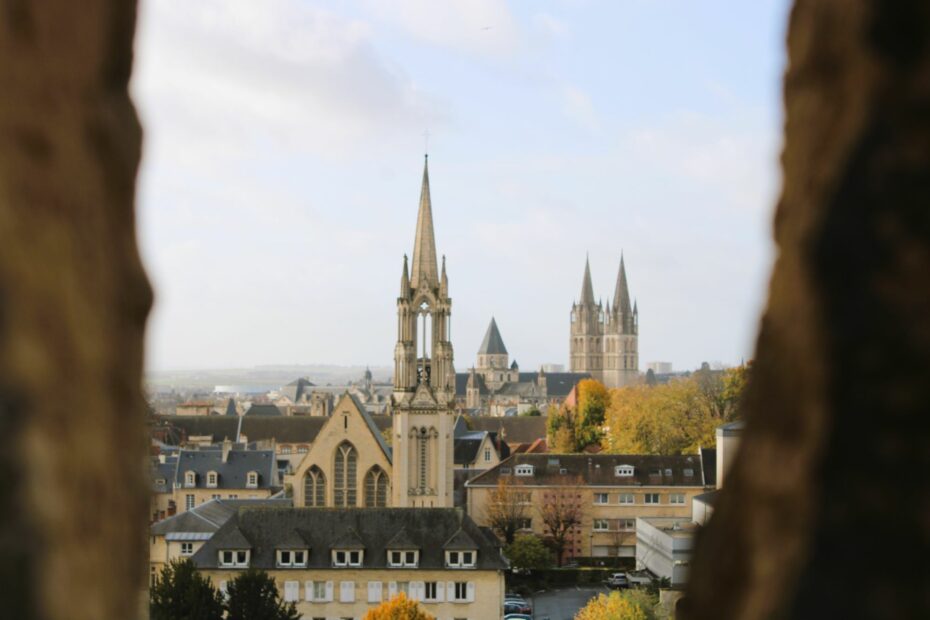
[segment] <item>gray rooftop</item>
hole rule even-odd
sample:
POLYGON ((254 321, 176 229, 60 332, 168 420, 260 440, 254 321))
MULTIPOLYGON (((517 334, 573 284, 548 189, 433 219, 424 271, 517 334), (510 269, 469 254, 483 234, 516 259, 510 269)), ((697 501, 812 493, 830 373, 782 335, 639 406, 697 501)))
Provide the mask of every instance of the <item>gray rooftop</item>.
POLYGON ((293 502, 289 499, 212 499, 189 510, 162 520, 150 526, 152 536, 189 533, 212 533, 218 530, 239 508, 260 506, 273 507, 290 507, 293 502))
POLYGON ((479 355, 486 355, 507 354, 507 351, 494 318, 492 318, 478 352, 479 355))
POLYGON ((184 449, 180 451, 175 481, 178 486, 183 486, 186 472, 192 471, 197 474, 196 488, 206 488, 207 474, 212 471, 218 473, 217 489, 247 489, 247 474, 253 471, 258 473, 258 489, 267 489, 280 486, 277 470, 277 464, 274 452, 270 450, 246 450, 230 449, 224 462, 222 449, 211 449, 189 450, 184 449))
POLYGON ((273 569, 275 564, 275 550, 288 543, 297 531, 305 541, 309 552, 308 568, 331 568, 331 550, 338 547, 338 541, 344 540, 364 548, 363 569, 386 569, 386 552, 395 538, 402 537, 404 546, 420 549, 420 569, 438 569, 444 567, 444 550, 447 544, 464 549, 468 544, 477 551, 477 569, 501 570, 507 566, 500 555, 497 541, 489 538, 463 511, 453 508, 388 508, 370 509, 295 508, 287 509, 252 508, 238 510, 193 557, 193 561, 199 568, 217 568, 219 550, 242 548, 244 543, 251 551, 251 566, 262 569, 273 569))

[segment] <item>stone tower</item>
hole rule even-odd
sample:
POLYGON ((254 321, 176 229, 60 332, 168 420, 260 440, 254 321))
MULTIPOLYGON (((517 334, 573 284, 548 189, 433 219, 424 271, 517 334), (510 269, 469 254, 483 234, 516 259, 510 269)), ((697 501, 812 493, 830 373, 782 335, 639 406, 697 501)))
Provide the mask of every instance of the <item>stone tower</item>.
POLYGON ((453 507, 453 412, 455 377, 450 331, 451 306, 444 256, 440 273, 437 267, 427 160, 425 160, 413 253, 410 269, 405 255, 398 300, 398 336, 395 351, 394 385, 392 399, 393 427, 393 507, 453 507))
POLYGON ((573 304, 571 312, 570 347, 570 367, 573 372, 586 372, 609 387, 621 387, 635 383, 638 379, 638 310, 635 304, 631 306, 624 261, 622 255, 615 289, 612 309, 609 301, 605 309, 600 302, 595 302, 589 263, 586 259, 580 302, 573 304))

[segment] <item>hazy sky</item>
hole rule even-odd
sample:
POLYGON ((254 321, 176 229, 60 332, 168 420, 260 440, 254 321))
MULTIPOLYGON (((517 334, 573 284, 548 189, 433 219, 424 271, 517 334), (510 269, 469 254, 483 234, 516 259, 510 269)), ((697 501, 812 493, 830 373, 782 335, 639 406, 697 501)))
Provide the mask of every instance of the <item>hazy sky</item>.
POLYGON ((139 194, 139 232, 143 255, 157 294, 147 333, 150 369, 237 367, 279 363, 391 364, 396 333, 396 305, 403 254, 412 252, 426 128, 429 138, 431 184, 438 253, 447 255, 457 370, 472 365, 487 323, 495 315, 508 350, 525 370, 546 362, 567 363, 570 306, 580 293, 585 254, 589 252, 596 296, 611 300, 622 249, 640 314, 640 365, 660 359, 688 369, 707 359, 734 363, 750 355, 773 254, 769 223, 779 184, 780 88, 787 0, 579 0, 507 2, 503 0, 372 0, 320 2, 294 0, 141 0, 133 92, 146 130, 139 194))

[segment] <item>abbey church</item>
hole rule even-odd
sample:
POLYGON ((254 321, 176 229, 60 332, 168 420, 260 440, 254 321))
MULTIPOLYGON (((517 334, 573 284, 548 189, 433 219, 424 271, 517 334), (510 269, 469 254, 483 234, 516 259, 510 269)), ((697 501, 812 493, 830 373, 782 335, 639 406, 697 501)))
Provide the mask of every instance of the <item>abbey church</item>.
POLYGON ((389 442, 385 439, 363 406, 348 395, 341 399, 295 473, 294 505, 326 507, 424 507, 447 508, 453 506, 454 458, 453 454, 455 381, 452 344, 449 339, 451 307, 444 257, 441 272, 438 266, 433 227, 428 168, 425 161, 412 261, 404 257, 397 307, 398 319, 394 380, 391 407, 393 416, 389 442))

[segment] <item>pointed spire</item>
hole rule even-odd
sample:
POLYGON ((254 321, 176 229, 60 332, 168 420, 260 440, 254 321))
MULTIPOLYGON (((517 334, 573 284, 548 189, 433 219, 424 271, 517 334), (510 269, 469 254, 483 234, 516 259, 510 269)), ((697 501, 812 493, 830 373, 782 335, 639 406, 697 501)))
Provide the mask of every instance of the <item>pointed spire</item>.
POLYGON ((405 297, 408 293, 410 286, 407 255, 404 253, 403 269, 402 273, 401 286, 401 297, 405 297))
POLYGON ((586 261, 581 296, 579 305, 586 306, 594 306, 594 297, 590 271, 589 260, 586 255, 586 261))
POLYGON ((504 344, 494 317, 492 318, 478 353, 482 355, 495 354, 508 354, 504 344))
POLYGON ((625 270, 623 254, 621 252, 621 258, 617 281, 615 290, 614 303, 614 311, 625 315, 631 312, 630 298, 625 270))
POLYGON ((428 156, 425 156, 423 176, 412 263, 411 286, 416 290, 423 282, 432 287, 438 285, 438 279, 435 240, 433 226, 428 171, 428 156))
POLYGON ((442 257, 441 275, 440 280, 440 290, 443 297, 448 296, 448 281, 446 271, 446 258, 444 254, 442 257))

